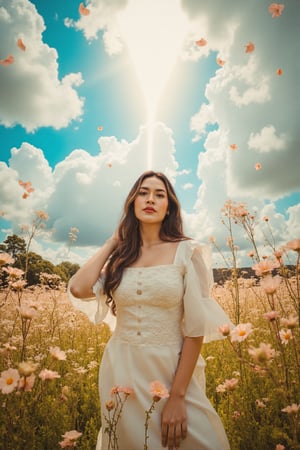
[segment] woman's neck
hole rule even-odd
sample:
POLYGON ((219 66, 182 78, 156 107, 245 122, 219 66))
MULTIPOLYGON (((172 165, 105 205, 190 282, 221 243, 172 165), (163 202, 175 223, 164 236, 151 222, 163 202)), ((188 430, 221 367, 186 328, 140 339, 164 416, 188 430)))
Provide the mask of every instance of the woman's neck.
POLYGON ((140 230, 141 234, 142 246, 146 247, 150 247, 161 243, 162 241, 160 238, 159 234, 160 230, 160 226, 154 225, 146 225, 142 224, 140 230))

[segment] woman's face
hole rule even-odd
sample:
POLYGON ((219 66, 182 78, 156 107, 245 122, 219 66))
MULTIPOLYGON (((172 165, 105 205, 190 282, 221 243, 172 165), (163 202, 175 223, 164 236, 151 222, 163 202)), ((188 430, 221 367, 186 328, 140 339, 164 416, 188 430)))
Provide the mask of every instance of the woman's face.
POLYGON ((140 222, 145 223, 153 224, 162 222, 166 215, 168 210, 168 197, 166 188, 164 183, 159 179, 154 176, 145 179, 142 183, 140 188, 134 201, 134 212, 136 217, 140 222))

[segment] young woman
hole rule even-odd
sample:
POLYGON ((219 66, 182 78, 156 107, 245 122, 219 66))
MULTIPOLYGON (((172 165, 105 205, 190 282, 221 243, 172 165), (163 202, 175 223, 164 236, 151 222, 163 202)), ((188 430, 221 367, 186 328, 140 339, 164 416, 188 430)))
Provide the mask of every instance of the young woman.
POLYGON ((201 343, 222 338, 217 326, 231 322, 216 301, 209 297, 212 276, 209 248, 186 237, 183 232, 179 203, 173 188, 166 176, 161 173, 150 171, 141 175, 132 188, 125 202, 124 213, 117 230, 85 265, 79 269, 70 282, 69 295, 75 306, 84 311, 97 323, 103 320, 109 309, 116 315, 116 326, 105 350, 100 366, 99 381, 102 421, 102 429, 99 434, 97 449, 105 450, 109 448, 109 435, 105 431, 107 411, 104 407, 110 399, 111 391, 114 386, 130 386, 134 393, 128 397, 117 425, 118 450, 143 450, 145 441, 145 413, 152 401, 149 388, 151 382, 157 380, 167 387, 170 396, 157 402, 149 421, 147 450, 158 450, 166 447, 170 450, 229 450, 229 444, 221 420, 205 395, 204 361, 200 354, 201 343))

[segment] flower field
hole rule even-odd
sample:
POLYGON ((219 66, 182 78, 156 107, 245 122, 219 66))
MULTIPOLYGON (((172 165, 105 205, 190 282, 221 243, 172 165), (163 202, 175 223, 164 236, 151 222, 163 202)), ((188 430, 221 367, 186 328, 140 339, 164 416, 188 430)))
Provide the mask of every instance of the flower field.
POLYGON ((30 290, 15 291, 8 289, 2 291, 0 303, 1 327, 1 354, 0 403, 0 448, 10 450, 72 448, 76 442, 79 449, 94 449, 100 423, 98 392, 98 369, 105 344, 111 332, 105 324, 94 326, 80 313, 74 311, 67 298, 64 286, 60 290, 46 289, 43 285, 30 290))
MULTIPOLYGON (((106 324, 94 326, 80 313, 75 311, 68 301, 64 286, 59 289, 47 289, 44 285, 30 289, 14 290, 9 287, 1 292, 1 408, 0 448, 19 450, 67 448, 94 449, 100 422, 97 380, 99 363, 110 332, 106 324)), ((263 288, 252 280, 239 279, 240 323, 229 335, 225 324, 221 331, 229 336, 224 340, 206 344, 202 352, 207 362, 207 394, 224 422, 233 450, 299 449, 299 327, 287 285, 282 282, 273 294, 267 294, 263 288)), ((224 286, 219 285, 214 287, 213 295, 234 320, 236 307, 232 281, 227 281, 224 286)), ((290 279, 288 283, 296 284, 296 279, 290 279)))
MULTIPOLYGON (((269 255, 263 255, 255 240, 257 221, 255 215, 250 214, 243 204, 227 202, 223 210, 223 224, 228 229, 227 252, 224 256, 214 238, 210 239, 212 246, 220 253, 225 265, 218 282, 213 285, 212 295, 222 306, 234 324, 234 329, 224 323, 218 330, 225 339, 203 345, 202 353, 206 361, 207 395, 222 419, 233 450, 300 450, 300 336, 299 327, 300 305, 300 239, 295 239, 279 247, 275 245, 274 236, 267 217, 262 220, 267 227, 264 235, 269 255), (234 232, 237 228, 242 229, 253 250, 248 255, 253 261, 253 276, 238 267, 239 248, 235 243, 234 232)), ((28 286, 26 280, 28 261, 26 256, 25 271, 13 266, 14 258, 4 251, 0 253, 0 272, 2 283, 0 287, 0 406, 0 448, 7 450, 51 450, 62 448, 95 449, 101 419, 98 392, 98 369, 105 346, 112 330, 105 324, 93 326, 82 313, 75 311, 67 297, 65 285, 56 274, 40 273, 40 284, 28 286)), ((121 411, 107 404, 108 423, 112 438, 115 438, 115 415, 121 411)), ((30 242, 40 224, 36 218, 26 251, 28 256, 30 242)), ((152 410, 152 405, 146 413, 145 441, 147 449, 147 426, 152 410)))

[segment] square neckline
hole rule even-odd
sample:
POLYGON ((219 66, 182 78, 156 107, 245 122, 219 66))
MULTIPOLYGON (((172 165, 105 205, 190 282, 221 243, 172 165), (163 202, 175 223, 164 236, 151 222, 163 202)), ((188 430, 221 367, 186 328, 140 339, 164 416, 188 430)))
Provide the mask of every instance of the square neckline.
POLYGON ((187 241, 189 239, 184 239, 180 241, 178 241, 178 242, 172 263, 164 264, 159 264, 147 266, 133 266, 135 267, 130 266, 125 268, 125 270, 128 269, 137 269, 137 270, 154 268, 169 267, 176 266, 177 258, 178 260, 179 248, 180 248, 182 243, 187 241))

